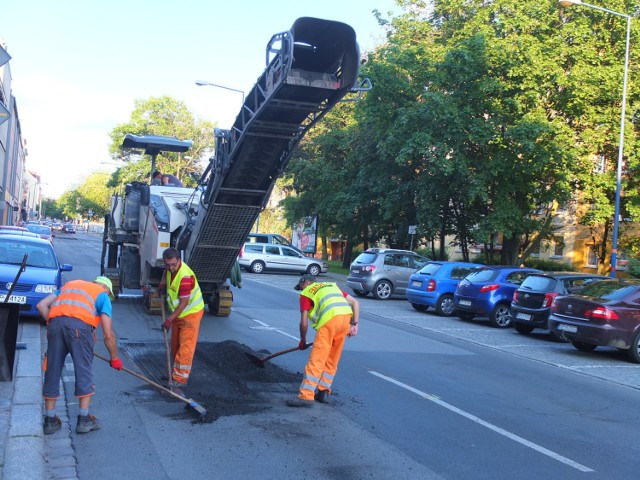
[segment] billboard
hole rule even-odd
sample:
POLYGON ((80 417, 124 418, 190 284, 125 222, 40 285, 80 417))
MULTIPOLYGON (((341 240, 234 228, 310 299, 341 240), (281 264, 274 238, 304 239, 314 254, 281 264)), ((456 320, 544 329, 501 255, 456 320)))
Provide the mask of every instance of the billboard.
POLYGON ((317 234, 317 216, 308 216, 301 219, 293 224, 292 244, 306 254, 310 254, 315 255, 317 246, 316 244, 317 234))

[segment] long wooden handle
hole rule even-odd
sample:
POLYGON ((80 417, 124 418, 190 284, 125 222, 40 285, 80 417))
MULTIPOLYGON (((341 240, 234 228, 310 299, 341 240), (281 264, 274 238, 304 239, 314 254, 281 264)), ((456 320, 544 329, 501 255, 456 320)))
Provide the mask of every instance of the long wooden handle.
MULTIPOLYGON (((144 376, 138 373, 128 369, 126 367, 122 367, 123 371, 130 374, 151 385, 161 390, 177 399, 192 405, 193 400, 188 399, 155 382, 144 376)), ((94 352, 94 356, 108 363, 110 363, 109 359, 99 354, 94 352)))
MULTIPOLYGON (((261 359, 262 363, 267 361, 278 356, 298 350, 300 350, 299 346, 298 346, 291 348, 281 351, 275 353, 267 356, 261 359)), ((307 349, 308 347, 313 345, 313 343, 307 343, 306 345, 307 349)))
MULTIPOLYGON (((172 377, 172 373, 170 353, 169 348, 168 335, 166 330, 161 326, 164 335, 165 349, 165 353, 167 368, 167 380, 170 384, 172 377)), ((165 299, 164 295, 161 298, 162 303, 161 304, 161 308, 163 325, 166 320, 165 307, 165 299)))

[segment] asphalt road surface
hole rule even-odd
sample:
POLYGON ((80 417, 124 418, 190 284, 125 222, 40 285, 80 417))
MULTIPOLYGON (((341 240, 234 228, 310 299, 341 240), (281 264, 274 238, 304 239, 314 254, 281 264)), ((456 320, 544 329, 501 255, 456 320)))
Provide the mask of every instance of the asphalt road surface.
MULTIPOLYGON (((423 479, 525 479, 632 478, 639 455, 639 366, 625 362, 615 350, 587 354, 546 339, 544 333, 525 337, 510 330, 496 330, 481 321, 468 322, 415 312, 406 301, 361 299, 363 311, 359 336, 347 341, 329 404, 301 410, 285 407, 285 400, 295 395, 308 353, 298 351, 278 357, 261 370, 246 358, 247 351, 260 355, 296 346, 298 339, 298 295, 293 289, 297 276, 243 274, 244 288, 236 290, 232 315, 224 319, 205 314, 191 384, 184 393, 208 408, 205 422, 199 421, 179 402, 123 372, 118 372, 95 360, 96 392, 91 410, 105 423, 101 430, 80 436, 71 433, 79 478, 198 479, 212 478, 423 479)), ((114 303, 114 323, 125 365, 162 383, 164 348, 159 316, 146 315, 138 301, 121 301, 114 303)), ((82 234, 56 237, 55 246, 62 261, 75 266, 65 279, 92 278, 99 272, 100 238, 82 234)), ((66 382, 69 416, 75 420, 77 403, 66 382)), ((96 351, 107 352, 100 340, 96 351)))

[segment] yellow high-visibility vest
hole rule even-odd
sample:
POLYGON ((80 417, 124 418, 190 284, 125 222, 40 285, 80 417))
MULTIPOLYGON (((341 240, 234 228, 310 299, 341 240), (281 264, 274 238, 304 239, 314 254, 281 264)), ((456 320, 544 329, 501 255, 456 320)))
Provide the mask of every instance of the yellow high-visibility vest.
POLYGON ((309 318, 312 323, 312 327, 317 330, 335 316, 343 314, 350 315, 354 314, 351 307, 344 297, 343 293, 335 283, 326 282, 328 283, 314 283, 306 287, 300 294, 313 300, 314 305, 312 309, 309 313, 309 318))

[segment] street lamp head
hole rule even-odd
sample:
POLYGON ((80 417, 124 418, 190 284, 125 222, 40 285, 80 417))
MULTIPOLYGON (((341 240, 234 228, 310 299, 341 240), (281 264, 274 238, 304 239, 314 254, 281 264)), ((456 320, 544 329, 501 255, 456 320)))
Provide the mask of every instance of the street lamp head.
POLYGON ((581 5, 583 1, 579 0, 559 0, 560 5, 564 6, 562 7, 567 7, 573 5, 581 5))
POLYGON ((194 83, 198 86, 204 86, 209 85, 209 82, 205 81, 198 80, 194 83))

